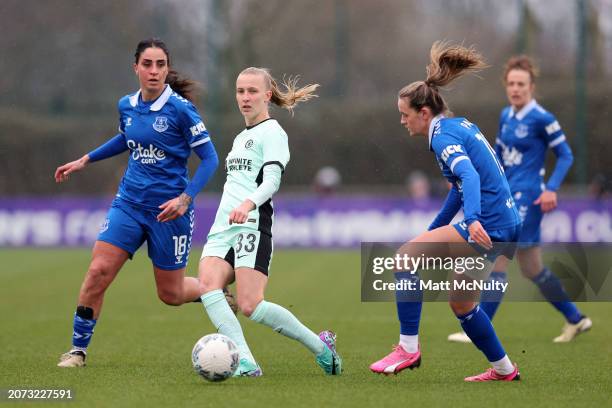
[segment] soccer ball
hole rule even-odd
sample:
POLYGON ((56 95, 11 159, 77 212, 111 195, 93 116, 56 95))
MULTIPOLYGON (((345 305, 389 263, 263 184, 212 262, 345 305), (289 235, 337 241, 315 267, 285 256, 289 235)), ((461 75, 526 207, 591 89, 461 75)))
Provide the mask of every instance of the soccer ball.
POLYGON ((235 343, 227 336, 220 334, 209 334, 199 339, 196 343, 192 351, 192 363, 196 372, 206 380, 216 382, 225 380, 233 375, 239 364, 239 352, 235 343))

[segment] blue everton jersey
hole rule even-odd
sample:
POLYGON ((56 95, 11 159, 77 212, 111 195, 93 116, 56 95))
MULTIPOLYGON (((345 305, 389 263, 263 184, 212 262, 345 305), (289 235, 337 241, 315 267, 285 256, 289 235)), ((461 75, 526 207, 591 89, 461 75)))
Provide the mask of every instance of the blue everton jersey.
MULTIPOLYGON (((534 99, 519 111, 515 112, 510 106, 503 109, 500 117, 499 128, 496 143, 496 151, 501 159, 510 185, 513 192, 522 191, 544 191, 544 169, 546 152, 550 148, 556 148, 555 153, 569 151, 571 157, 571 151, 566 142, 566 138, 558 122, 554 116, 542 108, 534 99)), ((556 190, 566 172, 565 170, 557 182, 549 189, 556 190)))
POLYGON ((120 118, 119 130, 123 135, 130 152, 128 165, 118 190, 117 197, 137 205, 156 208, 163 203, 180 195, 185 189, 188 183, 187 161, 192 148, 210 141, 209 135, 194 105, 173 91, 167 84, 162 94, 152 103, 143 102, 139 92, 123 97, 118 104, 120 118))
POLYGON ((503 169, 496 156, 494 151, 476 125, 463 118, 446 118, 439 116, 432 120, 429 133, 430 149, 434 151, 439 166, 444 176, 461 195, 461 201, 466 221, 479 220, 486 230, 505 228, 518 225, 520 221, 503 169))

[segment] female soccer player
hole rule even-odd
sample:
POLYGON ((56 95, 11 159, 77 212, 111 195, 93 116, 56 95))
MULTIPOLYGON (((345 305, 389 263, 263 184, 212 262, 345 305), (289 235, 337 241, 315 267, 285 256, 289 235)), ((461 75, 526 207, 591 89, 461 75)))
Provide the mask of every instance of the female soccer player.
MULTIPOLYGON (((399 91, 398 106, 401 116, 401 124, 414 136, 428 136, 430 148, 434 153, 443 174, 452 185, 443 207, 428 230, 403 246, 399 252, 414 257, 469 257, 483 252, 493 260, 497 254, 491 242, 514 242, 518 239, 520 219, 511 196, 509 187, 495 153, 477 127, 466 119, 444 117, 448 109, 439 89, 466 72, 476 71, 486 67, 483 57, 473 49, 436 42, 431 48, 431 61, 427 68, 427 79, 407 85, 399 91), (452 225, 447 225, 462 206, 465 216, 462 222, 452 225)), ((492 367, 483 373, 472 377, 467 377, 464 381, 512 381, 520 378, 517 366, 511 362, 500 342, 487 315, 472 300, 462 297, 461 293, 451 292, 450 306, 467 334, 485 355, 492 367)), ((369 367, 373 372, 388 374, 420 366, 421 356, 418 334, 423 296, 410 299, 404 298, 401 292, 396 292, 398 314, 400 322, 400 340, 391 353, 369 367)), ((415 270, 396 272, 396 279, 419 282, 415 270)))
MULTIPOLYGON (((504 74, 504 81, 506 92, 510 105, 502 110, 499 122, 499 129, 495 149, 504 167, 509 184, 523 222, 517 257, 522 274, 533 281, 539 288, 544 297, 565 317, 566 321, 561 334, 552 340, 556 343, 569 342, 579 334, 590 329, 593 322, 581 313, 574 303, 570 301, 559 279, 547 268, 543 265, 540 244, 540 226, 543 214, 554 210, 557 205, 557 191, 573 162, 573 156, 564 134, 556 118, 540 106, 534 98, 536 70, 533 63, 526 55, 510 57, 506 64, 504 74), (557 158, 555 168, 548 182, 544 184, 544 167, 547 150, 552 149, 557 158)), ((481 298, 481 307, 492 320, 503 296, 503 291, 483 291, 481 298)), ((506 271, 509 261, 501 256, 496 262, 490 278, 493 281, 506 282, 506 271)), ((449 334, 448 341, 469 342, 469 339, 463 332, 449 334)))
POLYGON ((277 304, 264 300, 264 296, 273 249, 272 233, 273 209, 271 198, 280 186, 281 177, 290 158, 287 135, 276 120, 270 117, 269 110, 270 102, 292 112, 296 104, 311 98, 318 84, 296 88, 297 78, 284 83, 287 91, 283 93, 267 69, 250 67, 244 70, 238 76, 236 82, 236 100, 247 128, 237 135, 225 163, 227 178, 218 210, 203 250, 199 268, 199 275, 204 294, 201 299, 208 316, 219 332, 233 339, 237 344, 240 351, 240 364, 235 376, 260 376, 263 372, 256 362, 247 344, 238 320, 230 309, 221 289, 235 280, 237 300, 240 311, 252 320, 270 327, 275 331, 300 342, 314 354, 317 362, 327 374, 339 375, 342 369, 341 360, 335 349, 335 333, 323 330, 318 336, 301 323, 292 313, 277 304))
POLYGON ((136 93, 121 98, 118 104, 119 116, 119 133, 106 143, 77 160, 58 167, 54 174, 57 183, 65 182, 73 172, 82 170, 90 163, 111 157, 130 149, 128 166, 93 249, 92 259, 80 290, 78 304, 74 318, 72 349, 61 357, 59 367, 76 367, 85 365, 86 352, 102 307, 105 292, 123 265, 146 240, 148 245, 148 254, 152 262, 159 298, 168 305, 179 305, 199 298, 201 292, 197 278, 184 277, 190 249, 194 218, 192 200, 208 181, 218 166, 217 154, 199 114, 191 102, 194 82, 180 77, 170 67, 170 57, 167 47, 161 40, 153 38, 141 41, 136 48, 134 69, 141 87, 136 93), (188 179, 187 161, 192 149, 202 161, 192 179, 188 179))

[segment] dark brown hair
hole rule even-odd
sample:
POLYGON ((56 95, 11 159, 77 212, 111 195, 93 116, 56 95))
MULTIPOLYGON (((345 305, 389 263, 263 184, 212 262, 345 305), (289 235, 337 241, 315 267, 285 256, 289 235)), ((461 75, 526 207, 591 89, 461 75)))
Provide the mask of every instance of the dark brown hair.
POLYGON ((163 50, 167 58, 167 60, 169 71, 165 81, 174 91, 182 97, 194 103, 197 83, 189 78, 183 77, 176 71, 170 68, 171 66, 170 55, 166 45, 160 38, 150 38, 141 41, 138 43, 135 54, 135 63, 138 64, 141 55, 147 48, 159 48, 163 50))
POLYGON ((434 115, 446 112, 449 108, 438 90, 466 73, 475 73, 488 66, 483 57, 473 46, 469 47, 458 45, 452 45, 443 41, 437 41, 432 46, 430 53, 430 63, 426 68, 427 78, 423 81, 416 81, 402 88, 398 94, 398 98, 405 99, 414 110, 419 111, 425 106, 429 107, 434 115))

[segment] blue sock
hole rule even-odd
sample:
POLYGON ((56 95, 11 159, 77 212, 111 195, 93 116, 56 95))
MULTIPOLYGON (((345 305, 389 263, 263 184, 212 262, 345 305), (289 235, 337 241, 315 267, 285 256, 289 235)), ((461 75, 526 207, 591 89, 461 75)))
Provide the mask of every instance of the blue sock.
POLYGON ((548 268, 545 268, 536 276, 532 280, 539 288, 544 297, 560 312, 563 314, 568 322, 574 324, 578 322, 583 316, 577 308, 574 303, 571 302, 560 281, 548 268))
POLYGON ((477 305, 477 306, 468 313, 457 317, 460 321, 462 328, 477 348, 483 352, 487 358, 489 362, 493 362, 501 360, 506 354, 486 313, 477 305))
MULTIPOLYGON (((492 320, 504 296, 504 292, 500 290, 482 290, 480 298, 480 307, 488 316, 490 320, 492 320)), ((505 271, 493 271, 490 275, 488 280, 493 282, 507 283, 507 276, 505 271)))
POLYGON ((415 290, 396 290, 396 301, 398 317, 400 322, 400 333, 404 335, 417 335, 419 327, 422 306, 423 294, 419 287, 419 275, 408 272, 399 272, 394 274, 396 282, 405 281, 410 282, 414 282, 415 290))
POLYGON ((93 318, 93 309, 86 307, 78 306, 74 316, 72 343, 73 349, 85 351, 91 340, 97 320, 93 318))

